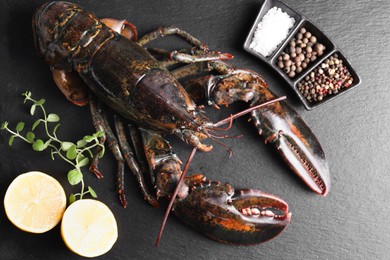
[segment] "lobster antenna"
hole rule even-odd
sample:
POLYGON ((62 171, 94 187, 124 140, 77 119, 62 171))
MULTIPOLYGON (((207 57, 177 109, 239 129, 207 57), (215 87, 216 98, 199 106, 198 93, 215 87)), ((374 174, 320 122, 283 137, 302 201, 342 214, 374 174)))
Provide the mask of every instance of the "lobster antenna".
POLYGON ((181 176, 179 180, 175 190, 172 196, 168 206, 165 213, 159 232, 157 239, 156 240, 155 245, 157 248, 161 239, 164 228, 168 217, 170 212, 173 205, 173 203, 178 193, 180 187, 183 182, 183 181, 188 170, 189 166, 192 161, 197 149, 195 146, 189 156, 184 168, 181 176))
POLYGON ((213 124, 213 127, 218 127, 227 123, 231 122, 232 120, 242 116, 251 112, 261 107, 286 99, 286 96, 281 96, 283 97, 276 98, 258 105, 252 107, 235 114, 218 122, 213 124))
POLYGON ((219 133, 216 131, 210 130, 212 129, 207 129, 208 132, 210 137, 213 137, 217 139, 235 138, 240 138, 244 135, 223 135, 219 133))
MULTIPOLYGON (((226 131, 230 129, 232 127, 233 123, 233 115, 231 114, 228 119, 227 117, 225 120, 229 119, 229 124, 228 126, 224 128, 214 127, 212 128, 213 130, 226 131)), ((227 123, 226 121, 225 125, 227 123)), ((215 125, 216 124, 212 125, 215 126, 215 125)))
POLYGON ((229 154, 229 158, 231 157, 233 153, 231 148, 225 144, 221 142, 216 139, 215 138, 215 137, 210 136, 210 137, 213 141, 217 143, 227 150, 228 154, 229 154))

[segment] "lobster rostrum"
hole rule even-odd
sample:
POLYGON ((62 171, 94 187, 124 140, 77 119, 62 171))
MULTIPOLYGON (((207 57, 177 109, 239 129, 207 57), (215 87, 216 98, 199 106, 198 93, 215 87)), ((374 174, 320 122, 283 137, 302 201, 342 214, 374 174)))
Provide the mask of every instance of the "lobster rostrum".
MULTIPOLYGON (((304 180, 313 191, 323 195, 328 194, 330 181, 325 155, 317 139, 298 114, 271 93, 262 77, 253 71, 235 69, 224 61, 234 57, 229 54, 209 50, 207 46, 190 34, 176 27, 161 28, 138 39, 135 26, 127 22, 108 18, 99 20, 96 16, 76 4, 65 2, 50 2, 38 8, 33 17, 33 29, 36 48, 53 72, 54 81, 68 99, 79 106, 89 103, 95 127, 105 133, 100 142, 107 142, 118 163, 118 194, 124 208, 127 204, 124 192, 124 164, 127 164, 136 177, 145 198, 152 206, 158 207, 157 198, 165 196, 172 199, 174 214, 189 225, 216 240, 225 243, 245 245, 257 244, 274 238, 289 224, 291 217, 287 203, 275 196, 253 189, 235 189, 232 185, 209 181, 201 174, 184 177, 195 150, 210 151, 213 147, 202 142, 209 137, 219 144, 215 137, 225 137, 220 134, 221 126, 233 118, 215 123, 211 122, 202 114, 201 107, 195 101, 202 100, 214 106, 229 105, 237 101, 249 102, 251 118, 260 135, 264 137, 266 143, 272 143, 293 171, 304 180), (194 46, 191 50, 170 51, 159 49, 145 48, 146 44, 157 38, 174 34, 179 35, 194 46), (181 162, 164 139, 163 134, 174 134, 195 148, 184 169, 181 169, 181 162), (105 114, 96 101, 96 97, 121 116, 115 118, 116 137, 111 130, 105 114), (144 172, 150 174, 148 178, 156 188, 156 196, 152 195, 145 182, 144 172), (132 147, 127 141, 122 117, 131 122, 129 129, 132 147), (170 65, 184 65, 169 72, 170 65), (206 76, 196 76, 204 72, 211 72, 206 76)), ((99 178, 103 177, 97 166, 99 150, 89 169, 99 178)))

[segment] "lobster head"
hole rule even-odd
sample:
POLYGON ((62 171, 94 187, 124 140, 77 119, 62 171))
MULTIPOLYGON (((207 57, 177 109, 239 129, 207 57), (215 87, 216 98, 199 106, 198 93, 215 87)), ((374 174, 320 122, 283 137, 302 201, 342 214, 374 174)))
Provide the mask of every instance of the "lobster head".
POLYGON ((228 244, 245 245, 249 245, 258 244, 269 240, 277 236, 290 223, 291 215, 288 211, 288 204, 276 196, 259 191, 250 189, 242 190, 236 190, 229 184, 210 183, 210 184, 190 188, 188 196, 183 199, 177 199, 175 203, 173 211, 176 216, 189 225, 208 236, 220 242, 228 244))

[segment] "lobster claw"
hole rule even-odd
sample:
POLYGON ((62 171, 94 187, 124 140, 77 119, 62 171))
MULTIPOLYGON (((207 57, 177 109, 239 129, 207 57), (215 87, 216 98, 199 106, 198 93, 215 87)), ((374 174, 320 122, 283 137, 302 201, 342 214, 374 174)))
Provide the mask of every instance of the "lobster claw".
POLYGON ((208 183, 209 184, 190 187, 188 195, 184 198, 177 198, 173 207, 173 211, 176 216, 190 226, 213 239, 226 244, 247 245, 259 244, 274 238, 285 229, 290 222, 291 215, 288 211, 288 204, 281 199, 273 195, 256 190, 247 189, 245 190, 235 190, 230 184, 208 183))
MULTIPOLYGON (((330 186, 330 176, 325 154, 318 140, 310 129, 299 115, 283 101, 278 101, 256 109, 251 112, 251 118, 260 135, 264 138, 266 143, 273 143, 284 160, 287 164, 314 192, 325 196, 328 194, 330 186)), ((237 101, 242 101, 249 102, 252 107, 266 102, 276 98, 274 94, 268 89, 267 84, 259 74, 249 70, 235 70, 228 75, 211 78, 208 82, 206 88, 210 94, 208 98, 214 103, 218 105, 229 105, 237 101)))
MULTIPOLYGON (((157 189, 157 196, 171 196, 175 187, 179 185, 178 193, 172 208, 175 215, 184 222, 195 229, 220 242, 229 244, 250 245, 262 243, 275 237, 290 223, 291 215, 288 211, 288 204, 281 199, 273 195, 256 190, 236 190, 229 184, 207 181, 201 173, 185 177, 183 183, 178 184, 178 180, 183 173, 180 168, 180 161, 173 152, 170 145, 162 137, 160 133, 139 128, 140 137, 144 145, 146 160, 150 170, 156 174, 154 183, 157 189)), ((137 136, 132 134, 133 141, 137 136)), ((155 243, 158 244, 161 234, 155 243)), ((141 151, 136 151, 138 156, 141 151)), ((164 226, 163 223, 160 235, 164 226)))
POLYGON ((273 143, 282 157, 289 166, 314 192, 324 196, 328 194, 330 186, 330 177, 328 165, 323 151, 319 142, 311 130, 297 113, 284 102, 282 101, 261 108, 261 111, 253 111, 252 118, 256 119, 255 125, 263 135, 267 136, 265 140, 266 143, 273 143), (264 123, 256 125, 260 121, 264 123))

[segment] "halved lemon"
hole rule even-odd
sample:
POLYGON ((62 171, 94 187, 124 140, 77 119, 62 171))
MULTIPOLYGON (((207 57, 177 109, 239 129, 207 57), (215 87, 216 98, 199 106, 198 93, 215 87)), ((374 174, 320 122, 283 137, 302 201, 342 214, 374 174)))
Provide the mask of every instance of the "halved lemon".
POLYGON ((82 199, 71 204, 64 213, 61 225, 61 235, 67 247, 75 253, 85 257, 96 257, 104 254, 110 250, 118 238, 118 232, 117 223, 111 210, 103 203, 99 201, 90 199, 82 199))
POLYGON ((44 173, 36 171, 32 171, 20 175, 13 180, 6 192, 4 200, 4 204, 6 215, 13 224, 22 230, 34 233, 43 233, 55 227, 60 221, 64 213, 66 205, 66 196, 62 187, 58 181, 52 177, 44 173))

